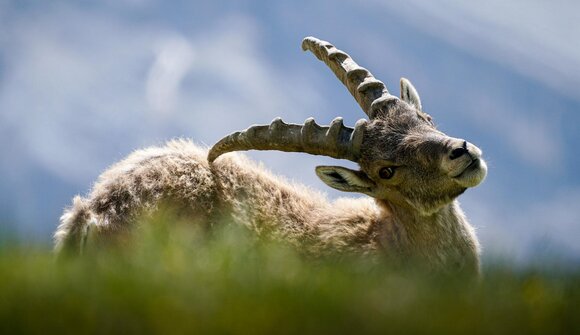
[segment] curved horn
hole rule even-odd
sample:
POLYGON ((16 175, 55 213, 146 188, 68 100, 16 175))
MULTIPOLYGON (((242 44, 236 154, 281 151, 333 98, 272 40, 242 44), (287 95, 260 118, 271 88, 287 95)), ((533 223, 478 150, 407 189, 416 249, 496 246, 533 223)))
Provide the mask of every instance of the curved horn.
POLYGON ((223 138, 212 147, 208 154, 208 161, 212 162, 221 155, 228 152, 246 150, 276 150, 288 152, 302 152, 317 155, 322 155, 340 159, 347 159, 357 163, 360 157, 360 146, 362 142, 363 134, 367 121, 359 119, 354 128, 345 127, 342 118, 335 118, 329 126, 320 126, 311 118, 307 119, 303 125, 285 123, 279 118, 275 118, 270 125, 254 125, 245 130, 233 133, 223 138))
POLYGON ((394 101, 398 100, 398 98, 390 94, 384 84, 378 80, 366 69, 360 66, 346 53, 338 49, 328 42, 320 40, 314 37, 305 37, 302 43, 302 49, 311 51, 317 58, 325 63, 348 89, 357 102, 368 116, 372 120, 383 107, 394 101))

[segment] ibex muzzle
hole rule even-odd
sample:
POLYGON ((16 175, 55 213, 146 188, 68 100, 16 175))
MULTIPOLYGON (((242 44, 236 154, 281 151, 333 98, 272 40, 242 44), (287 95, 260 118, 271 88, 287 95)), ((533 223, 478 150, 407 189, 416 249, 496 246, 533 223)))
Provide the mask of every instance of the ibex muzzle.
POLYGON ((452 138, 437 130, 430 116, 424 112, 419 95, 411 83, 403 77, 400 82, 401 98, 391 95, 383 83, 375 78, 369 71, 361 67, 347 54, 327 42, 311 37, 303 39, 302 49, 312 52, 331 69, 351 93, 370 120, 359 120, 353 128, 344 127, 341 118, 337 118, 327 127, 318 126, 311 118, 302 125, 287 124, 276 118, 270 125, 252 126, 246 130, 229 135, 221 140, 210 150, 208 158, 210 162, 226 152, 242 150, 275 150, 307 153, 354 161, 360 165, 360 171, 334 166, 320 166, 316 168, 317 175, 329 186, 342 191, 363 193, 399 206, 410 207, 425 215, 435 212, 469 188, 478 185, 486 176, 487 168, 480 149, 465 140, 452 138))

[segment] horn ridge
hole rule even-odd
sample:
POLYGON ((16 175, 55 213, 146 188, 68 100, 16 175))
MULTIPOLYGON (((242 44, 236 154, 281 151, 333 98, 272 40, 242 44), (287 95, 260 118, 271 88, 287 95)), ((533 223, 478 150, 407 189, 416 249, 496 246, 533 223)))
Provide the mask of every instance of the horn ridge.
POLYGON ((308 119, 302 125, 285 123, 281 118, 276 118, 268 125, 254 125, 242 131, 235 132, 223 138, 212 147, 208 154, 208 161, 211 163, 221 155, 228 152, 250 150, 276 150, 288 152, 302 152, 317 155, 322 155, 340 159, 347 159, 358 163, 360 156, 360 146, 366 125, 366 120, 360 120, 356 123, 355 128, 346 127, 341 117, 334 119, 329 126, 319 126, 312 117, 308 119))
POLYGON ((358 65, 348 54, 326 41, 320 40, 314 37, 305 37, 302 43, 302 49, 310 51, 320 60, 324 62, 347 88, 351 94, 366 114, 372 119, 377 113, 370 108, 375 100, 388 97, 394 97, 388 91, 384 83, 377 79, 366 69, 358 65))

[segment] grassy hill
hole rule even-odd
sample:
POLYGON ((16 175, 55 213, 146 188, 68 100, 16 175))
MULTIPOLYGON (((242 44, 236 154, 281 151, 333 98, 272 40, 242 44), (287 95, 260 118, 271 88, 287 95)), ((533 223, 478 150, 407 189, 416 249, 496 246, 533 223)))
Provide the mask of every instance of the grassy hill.
POLYGON ((174 333, 315 334, 342 333, 515 334, 580 334, 580 271, 549 266, 522 269, 499 263, 486 265, 480 283, 450 276, 437 276, 408 268, 395 271, 379 259, 307 259, 296 251, 278 243, 258 241, 239 229, 227 228, 208 233, 177 228, 166 229, 158 224, 142 232, 135 246, 128 250, 106 250, 56 263, 48 249, 4 245, 0 247, 0 334, 40 333, 44 334, 91 333, 113 334, 154 333, 170 334, 174 333))

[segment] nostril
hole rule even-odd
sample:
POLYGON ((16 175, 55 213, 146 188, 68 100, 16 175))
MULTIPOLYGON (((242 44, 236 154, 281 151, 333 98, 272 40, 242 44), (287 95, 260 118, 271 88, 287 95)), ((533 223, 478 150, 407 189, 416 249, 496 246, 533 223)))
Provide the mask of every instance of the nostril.
POLYGON ((451 151, 449 158, 452 160, 456 159, 467 153, 468 151, 466 147, 466 142, 464 142, 462 147, 456 148, 451 151))

